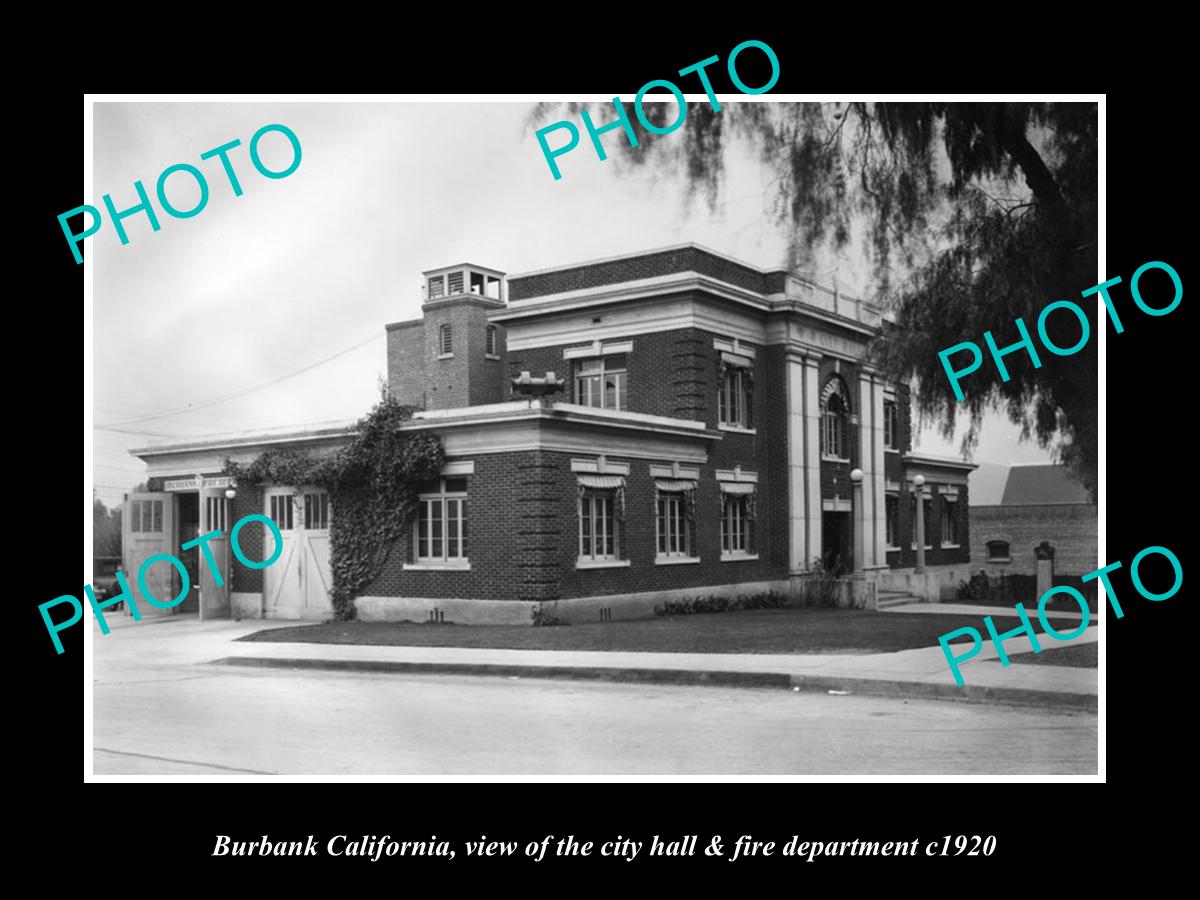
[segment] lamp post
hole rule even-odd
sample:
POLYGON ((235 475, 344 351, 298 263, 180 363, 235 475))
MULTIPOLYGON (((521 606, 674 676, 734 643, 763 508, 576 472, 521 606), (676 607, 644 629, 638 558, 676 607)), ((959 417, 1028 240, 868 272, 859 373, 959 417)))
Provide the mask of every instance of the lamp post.
MULTIPOLYGON (((230 615, 232 619, 232 541, 231 536, 227 537, 226 558, 226 566, 227 570, 226 579, 226 589, 229 595, 230 615)), ((233 499, 237 496, 237 491, 231 486, 226 488, 224 494, 231 507, 233 499)), ((227 509, 226 522, 227 526, 231 527, 232 515, 232 508, 227 509)))
POLYGON ((851 471, 853 522, 854 540, 853 573, 858 574, 863 572, 864 540, 863 480, 864 474, 860 468, 856 468, 851 471))
POLYGON ((916 492, 915 530, 916 540, 916 557, 915 574, 924 574, 926 570, 925 565, 924 491, 925 477, 917 474, 912 481, 916 492))

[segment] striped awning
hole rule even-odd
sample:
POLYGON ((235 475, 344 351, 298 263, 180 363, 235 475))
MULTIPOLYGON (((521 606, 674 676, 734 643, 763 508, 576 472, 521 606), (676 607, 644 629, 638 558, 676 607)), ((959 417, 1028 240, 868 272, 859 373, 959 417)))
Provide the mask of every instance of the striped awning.
POLYGON ((693 490, 697 487, 695 480, 673 479, 655 479, 654 483, 656 490, 664 492, 685 492, 693 490))
POLYGON ((624 476, 615 475, 577 474, 579 486, 596 489, 613 489, 623 487, 625 483, 624 476))
POLYGON ((751 494, 755 492, 756 484, 752 483, 720 482, 720 488, 723 493, 736 494, 751 494))

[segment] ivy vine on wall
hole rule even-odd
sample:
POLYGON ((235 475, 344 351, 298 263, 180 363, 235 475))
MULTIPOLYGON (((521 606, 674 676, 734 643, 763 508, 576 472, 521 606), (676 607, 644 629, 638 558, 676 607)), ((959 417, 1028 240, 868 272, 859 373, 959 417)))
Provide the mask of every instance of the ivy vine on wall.
POLYGON ((399 425, 411 418, 413 408, 386 397, 356 425, 353 439, 334 454, 321 456, 284 450, 267 450, 245 466, 226 459, 224 471, 242 485, 315 485, 329 490, 333 512, 330 524, 330 558, 333 583, 331 597, 335 620, 343 621, 355 618, 354 600, 380 572, 397 540, 417 512, 419 487, 439 477, 445 458, 440 440, 433 434, 400 431, 399 425))

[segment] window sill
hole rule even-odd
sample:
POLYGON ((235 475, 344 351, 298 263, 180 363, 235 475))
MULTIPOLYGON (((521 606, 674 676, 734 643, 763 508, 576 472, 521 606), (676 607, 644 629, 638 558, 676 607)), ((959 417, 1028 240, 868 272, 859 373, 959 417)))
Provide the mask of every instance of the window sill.
POLYGON ((826 455, 821 455, 821 461, 823 462, 840 463, 849 465, 852 461, 848 458, 844 458, 826 455))
POLYGON ((990 558, 985 561, 989 564, 1007 564, 1012 562, 1012 558, 996 558, 994 559, 990 558))
POLYGON ((417 563, 405 563, 402 567, 404 571, 470 571, 470 566, 469 562, 458 563, 434 562, 419 562, 417 563))
POLYGON ((718 430, 734 433, 737 433, 751 435, 756 435, 756 429, 752 428, 746 428, 741 426, 731 425, 724 423, 718 423, 718 430))
POLYGON ((500 360, 500 356, 495 354, 487 353, 489 354, 485 354, 485 358, 491 360, 496 360, 496 361, 500 360))
POLYGON ((721 563, 730 562, 753 561, 760 559, 758 554, 748 554, 742 553, 728 554, 722 553, 720 559, 721 563))
POLYGON ((898 546, 885 546, 885 552, 900 552, 901 548, 898 546))
POLYGON ((956 543, 951 544, 945 543, 940 544, 940 549, 961 549, 961 545, 956 543))
MULTIPOLYGON (((925 545, 924 550, 932 550, 934 546, 930 545, 925 545)), ((918 548, 914 545, 910 545, 910 550, 915 552, 918 548)))
POLYGON ((614 559, 610 560, 577 560, 576 569, 603 569, 610 568, 627 567, 631 565, 631 560, 625 559, 614 559))
POLYGON ((899 454, 900 452, 899 448, 889 447, 884 447, 884 453, 892 453, 899 454))
POLYGON ((454 354, 452 352, 448 354, 439 354, 437 359, 442 360, 449 359, 453 358, 454 354))
POLYGON ((655 561, 655 565, 670 565, 697 564, 701 562, 700 557, 656 557, 655 561))

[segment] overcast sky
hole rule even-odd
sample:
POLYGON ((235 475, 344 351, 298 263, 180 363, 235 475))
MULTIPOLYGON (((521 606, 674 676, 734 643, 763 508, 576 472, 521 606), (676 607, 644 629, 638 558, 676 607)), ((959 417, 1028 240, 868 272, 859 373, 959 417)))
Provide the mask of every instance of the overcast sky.
MULTIPOLYGON (((90 266, 94 264, 95 425, 96 491, 109 506, 145 477, 144 466, 127 449, 182 436, 356 418, 378 399, 378 382, 386 373, 384 324, 420 315, 421 271, 465 260, 513 273, 692 241, 764 268, 785 264, 786 239, 766 214, 765 178, 749 154, 730 158, 723 208, 714 214, 701 204, 685 205, 681 180, 598 161, 586 142, 559 161, 565 177, 553 181, 527 121, 527 103, 97 103, 94 107, 94 195, 84 200, 99 207, 106 192, 120 211, 137 203, 133 182, 140 178, 152 197, 158 173, 175 162, 194 163, 209 177, 208 207, 191 219, 171 219, 157 206, 161 230, 154 233, 143 213, 124 220, 131 243, 122 247, 110 222, 85 243, 90 266), (247 153, 251 135, 268 123, 282 123, 297 133, 304 152, 300 167, 285 179, 269 180, 255 171, 247 153), (199 154, 236 138, 243 144, 229 153, 245 194, 235 198, 217 160, 200 161, 199 154), (129 422, 264 385, 347 350, 342 356, 243 397, 182 414, 129 422)), ((1017 427, 994 415, 986 423, 975 462, 1048 463, 1048 454, 1018 440, 1017 427)), ((863 260, 850 255, 834 262, 843 290, 865 291, 863 260)), ((267 167, 282 170, 292 158, 286 138, 272 133, 259 145, 267 167)), ((181 210, 193 206, 199 194, 189 177, 178 173, 168 181, 168 197, 181 210)), ((957 457, 959 448, 926 428, 916 441, 919 452, 957 457)))

